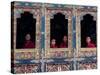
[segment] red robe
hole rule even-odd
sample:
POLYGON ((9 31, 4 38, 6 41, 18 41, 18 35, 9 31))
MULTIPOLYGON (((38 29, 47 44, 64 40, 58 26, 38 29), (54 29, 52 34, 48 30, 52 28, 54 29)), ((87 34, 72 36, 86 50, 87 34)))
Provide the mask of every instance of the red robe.
POLYGON ((91 43, 87 44, 87 47, 90 48, 94 48, 95 46, 95 44, 94 43, 91 43))
POLYGON ((49 47, 53 48, 57 48, 57 46, 56 45, 52 45, 49 47))
POLYGON ((31 41, 26 41, 24 45, 24 48, 35 48, 35 46, 33 42, 31 41))
POLYGON ((67 48, 68 47, 67 43, 62 42, 60 46, 60 48, 67 48))

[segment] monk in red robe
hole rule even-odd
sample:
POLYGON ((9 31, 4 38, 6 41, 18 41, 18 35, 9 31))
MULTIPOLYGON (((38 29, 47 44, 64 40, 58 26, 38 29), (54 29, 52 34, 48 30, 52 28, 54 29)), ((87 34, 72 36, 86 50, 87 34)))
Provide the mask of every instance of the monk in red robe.
POLYGON ((25 37, 25 42, 23 48, 35 48, 35 46, 33 42, 32 43, 30 34, 27 34, 25 37))
POLYGON ((63 40, 61 44, 60 43, 60 48, 67 48, 68 47, 68 43, 67 40, 68 42, 66 34, 63 38, 63 40))
POLYGON ((88 37, 90 36, 86 37, 86 42, 87 46, 86 47, 90 48, 94 48, 95 46, 96 45, 92 42, 90 37, 88 37))
POLYGON ((50 48, 57 48, 56 41, 57 40, 53 39, 52 38, 50 48))

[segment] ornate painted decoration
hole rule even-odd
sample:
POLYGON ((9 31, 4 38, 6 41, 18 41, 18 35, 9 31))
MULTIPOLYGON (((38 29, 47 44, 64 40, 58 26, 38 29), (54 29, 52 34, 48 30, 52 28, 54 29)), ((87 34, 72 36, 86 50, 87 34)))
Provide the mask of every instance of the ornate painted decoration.
POLYGON ((22 2, 12 2, 11 5, 11 21, 12 19, 11 26, 11 72, 14 73, 24 73, 43 72, 51 72, 62 71, 90 69, 96 69, 97 67, 97 7, 95 6, 86 6, 72 5, 56 4, 42 3, 22 2))

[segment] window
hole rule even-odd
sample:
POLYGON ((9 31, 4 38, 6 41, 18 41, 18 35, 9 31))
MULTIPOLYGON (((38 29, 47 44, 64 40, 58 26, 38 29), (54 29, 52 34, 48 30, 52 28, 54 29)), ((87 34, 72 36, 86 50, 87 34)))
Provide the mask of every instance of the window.
POLYGON ((50 20, 50 25, 51 23, 50 28, 50 48, 67 48, 68 46, 68 21, 69 20, 65 19, 65 15, 62 14, 62 13, 59 13, 55 14, 53 19, 50 20))
POLYGON ((96 22, 97 21, 93 20, 93 16, 89 14, 87 14, 83 16, 83 20, 81 20, 81 47, 83 47, 88 48, 86 47, 91 48, 96 47, 96 22))
POLYGON ((33 14, 32 14, 29 12, 26 12, 22 13, 20 18, 17 18, 17 33, 16 46, 17 49, 24 48, 35 48, 35 40, 36 26, 36 19, 33 18, 33 14))

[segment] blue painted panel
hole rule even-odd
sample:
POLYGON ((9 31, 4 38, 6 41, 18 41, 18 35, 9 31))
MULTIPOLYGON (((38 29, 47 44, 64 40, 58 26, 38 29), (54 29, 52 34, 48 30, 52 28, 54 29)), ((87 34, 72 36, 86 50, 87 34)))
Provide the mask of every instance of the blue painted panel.
POLYGON ((72 18, 72 47, 75 48, 76 48, 76 17, 74 15, 72 18))
POLYGON ((41 23, 42 27, 41 25, 41 33, 42 31, 41 40, 41 48, 45 48, 45 40, 44 42, 45 38, 45 16, 42 16, 41 19, 42 22, 41 23))
POLYGON ((34 59, 19 59, 15 60, 17 61, 21 64, 33 64, 37 62, 30 62, 34 59))
POLYGON ((45 30, 45 16, 42 16, 41 19, 41 25, 42 23, 41 31, 44 32, 45 30))

